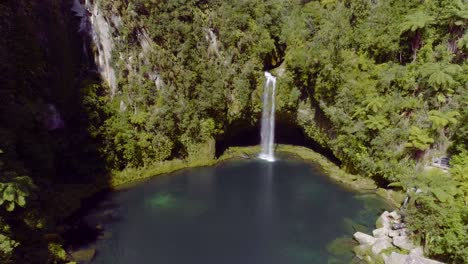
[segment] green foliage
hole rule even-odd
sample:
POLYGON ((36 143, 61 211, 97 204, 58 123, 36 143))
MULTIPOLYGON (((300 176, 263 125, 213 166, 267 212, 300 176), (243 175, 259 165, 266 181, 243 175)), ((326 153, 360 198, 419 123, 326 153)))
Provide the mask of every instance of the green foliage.
POLYGON ((9 260, 13 254, 13 250, 20 245, 19 244, 17 241, 11 239, 11 238, 0 233, 0 252, 1 252, 3 256, 0 257, 0 260, 6 261, 10 261, 9 260))
POLYGON ((456 171, 461 168, 456 168, 449 174, 438 169, 434 169, 421 173, 411 180, 410 186, 416 186, 423 192, 413 193, 412 197, 413 203, 408 210, 408 222, 412 230, 416 235, 424 243, 426 252, 445 261, 453 263, 465 263, 468 259, 467 251, 468 247, 467 222, 468 211, 466 205, 466 187, 458 188, 462 184, 460 176, 456 171))
POLYGON ((380 130, 389 125, 389 123, 383 115, 377 115, 373 116, 369 115, 368 117, 367 115, 367 120, 364 121, 364 122, 369 129, 374 130, 380 130))
POLYGON ((414 148, 420 150, 426 150, 431 146, 429 145, 435 141, 429 136, 428 132, 418 127, 414 126, 413 125, 410 129, 409 142, 405 145, 408 147, 414 148))
POLYGON ((67 254, 65 250, 64 250, 60 244, 52 243, 51 242, 48 246, 48 249, 50 253, 58 259, 62 261, 65 261, 67 258, 67 254))
POLYGON ((30 193, 29 189, 34 188, 32 181, 29 177, 25 176, 17 177, 13 178, 11 182, 4 183, 0 182, 0 198, 0 206, 4 206, 6 210, 10 212, 14 210, 16 205, 21 207, 25 207, 26 203, 26 197, 28 197, 30 193))
POLYGON ((429 119, 432 123, 433 127, 437 129, 439 128, 443 128, 451 124, 457 124, 458 122, 457 118, 455 118, 461 115, 456 111, 451 111, 444 113, 441 112, 437 110, 432 110, 430 111, 429 112, 429 119))
POLYGON ((456 185, 462 194, 461 197, 463 197, 465 206, 468 205, 468 152, 464 152, 452 158, 451 162, 452 166, 450 172, 453 178, 456 182, 456 185))
POLYGON ((400 26, 400 32, 403 33, 409 31, 414 32, 418 30, 422 29, 429 25, 433 22, 434 18, 428 14, 421 10, 418 11, 412 14, 410 14, 405 17, 404 21, 400 26))

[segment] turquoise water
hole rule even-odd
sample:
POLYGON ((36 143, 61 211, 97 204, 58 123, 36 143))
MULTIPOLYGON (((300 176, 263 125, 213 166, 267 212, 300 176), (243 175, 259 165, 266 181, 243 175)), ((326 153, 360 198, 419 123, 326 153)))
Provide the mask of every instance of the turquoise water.
POLYGON ((288 264, 315 263, 349 263, 354 258, 351 250, 354 245, 352 234, 357 230, 370 232, 380 212, 388 208, 383 200, 374 195, 353 193, 335 184, 310 164, 293 160, 280 160, 273 163, 257 160, 231 161, 214 167, 190 169, 164 176, 160 176, 127 190, 114 193, 93 210, 85 219, 92 226, 100 225, 103 229, 100 239, 93 243, 98 251, 93 263, 147 263, 180 264, 184 263, 207 264, 267 264, 283 263, 288 264))

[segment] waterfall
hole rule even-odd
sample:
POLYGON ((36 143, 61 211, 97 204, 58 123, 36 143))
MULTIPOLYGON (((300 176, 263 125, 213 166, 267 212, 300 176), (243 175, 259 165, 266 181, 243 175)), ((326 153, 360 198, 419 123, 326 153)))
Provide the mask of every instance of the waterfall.
POLYGON ((263 98, 263 108, 261 124, 261 152, 259 158, 269 161, 274 161, 274 140, 275 118, 275 100, 276 78, 268 72, 265 72, 266 81, 264 89, 263 98))

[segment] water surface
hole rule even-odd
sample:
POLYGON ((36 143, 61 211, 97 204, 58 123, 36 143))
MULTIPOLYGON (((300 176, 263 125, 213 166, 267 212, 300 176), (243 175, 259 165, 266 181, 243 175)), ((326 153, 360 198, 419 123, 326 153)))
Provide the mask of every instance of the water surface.
POLYGON ((375 195, 353 193, 332 182, 313 166, 304 162, 291 160, 280 160, 273 163, 259 160, 230 161, 218 166, 186 170, 164 176, 160 176, 127 190, 114 193, 88 215, 85 220, 91 225, 101 225, 104 229, 100 238, 95 244, 98 253, 93 263, 103 263, 220 264, 257 264, 348 263, 354 258, 350 250, 354 245, 351 235, 357 230, 370 231, 377 217, 386 207, 385 203, 375 195))

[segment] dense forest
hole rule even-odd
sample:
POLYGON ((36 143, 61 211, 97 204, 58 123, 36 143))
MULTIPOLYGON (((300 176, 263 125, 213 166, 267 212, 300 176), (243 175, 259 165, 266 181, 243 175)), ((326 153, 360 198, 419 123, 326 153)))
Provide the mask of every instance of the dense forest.
POLYGON ((86 1, 88 11, 80 18, 70 10, 74 1, 42 1, 6 0, 0 3, 0 214, 0 263, 58 263, 65 261, 64 220, 80 206, 80 200, 104 188, 112 187, 123 170, 143 170, 170 160, 216 159, 218 143, 246 129, 259 126, 264 78, 263 72, 267 70, 278 76, 277 103, 278 121, 302 129, 306 138, 332 154, 345 171, 373 179, 382 187, 408 193, 411 198, 406 217, 408 225, 428 256, 449 263, 468 263, 468 2, 464 0, 270 0, 266 1, 176 0, 102 0, 86 1), (434 157, 451 156, 450 172, 427 169, 434 157), (106 54, 104 64, 92 59, 106 54))

